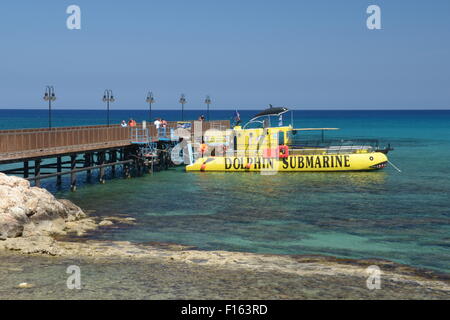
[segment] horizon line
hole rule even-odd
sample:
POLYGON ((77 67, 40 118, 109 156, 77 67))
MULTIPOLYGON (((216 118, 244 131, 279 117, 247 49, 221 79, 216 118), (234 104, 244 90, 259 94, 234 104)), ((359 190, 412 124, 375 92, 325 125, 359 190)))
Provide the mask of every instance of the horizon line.
MULTIPOLYGON (((357 111, 417 111, 423 110, 424 111, 438 110, 436 111, 445 110, 450 110, 450 105, 449 107, 435 108, 437 107, 429 108, 296 108, 290 109, 288 106, 289 111, 357 111)), ((60 107, 58 108, 52 107, 52 111, 62 111, 66 110, 77 111, 105 111, 105 108, 92 108, 60 107)), ((268 108, 254 108, 227 108, 223 109, 219 108, 215 109, 210 108, 209 111, 236 111, 234 110, 243 111, 253 111, 264 110, 268 108)), ((30 107, 4 108, 0 107, 0 110, 48 110, 48 108, 38 107, 39 108, 30 107)), ((110 108, 110 111, 125 111, 129 110, 138 111, 149 111, 149 108, 144 108, 140 107, 138 108, 125 108, 127 109, 113 108, 115 109, 110 108)), ((152 111, 181 111, 181 108, 166 108, 160 109, 156 108, 152 108, 152 111)), ((192 109, 184 108, 184 111, 206 111, 206 108, 192 109)))
MULTIPOLYGON (((289 109, 289 111, 450 111, 450 106, 445 108, 391 108, 387 109, 383 108, 330 108, 326 109, 318 108, 313 108, 289 109)), ((52 108, 52 111, 105 111, 105 108, 74 108, 71 107, 67 108, 52 108)), ((210 112, 219 111, 255 111, 266 110, 263 108, 227 108, 225 109, 210 109, 209 108, 210 112)), ((44 110, 48 111, 48 108, 28 108, 24 107, 14 108, 4 108, 0 107, 0 110, 44 110)), ((124 109, 110 109, 110 112, 115 111, 149 111, 148 108, 128 108, 124 109)), ((180 111, 182 110, 177 108, 175 109, 160 109, 152 108, 152 111, 180 111)), ((196 109, 186 109, 185 107, 184 111, 206 111, 206 108, 196 109)))

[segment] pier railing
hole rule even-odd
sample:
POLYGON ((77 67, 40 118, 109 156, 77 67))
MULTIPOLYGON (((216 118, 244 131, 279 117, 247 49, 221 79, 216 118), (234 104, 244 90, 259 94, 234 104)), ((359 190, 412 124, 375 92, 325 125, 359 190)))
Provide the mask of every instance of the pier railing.
POLYGON ((36 129, 10 130, 0 131, 0 154, 6 154, 39 151, 43 151, 61 148, 66 148, 85 145, 95 145, 105 143, 117 142, 121 141, 126 142, 129 138, 129 129, 118 126, 89 126, 87 127, 67 127, 47 129, 36 129))
MULTIPOLYGON (((83 126, 47 128, 8 130, 0 130, 0 160, 13 154, 18 154, 38 152, 48 152, 50 155, 52 151, 61 150, 75 150, 92 146, 97 146, 122 145, 131 144, 132 140, 130 131, 130 127, 122 127, 119 125, 98 125, 96 126, 83 126)), ((203 131, 220 126, 229 128, 229 121, 203 121, 202 126, 203 131)), ((159 132, 153 124, 146 125, 152 139, 156 140, 161 137, 159 132)), ((169 137, 171 129, 176 129, 180 124, 175 121, 169 121, 166 130, 166 135, 169 137)), ((187 121, 191 123, 192 129, 194 126, 194 121, 187 121)), ((142 123, 137 126, 142 128, 142 123)))

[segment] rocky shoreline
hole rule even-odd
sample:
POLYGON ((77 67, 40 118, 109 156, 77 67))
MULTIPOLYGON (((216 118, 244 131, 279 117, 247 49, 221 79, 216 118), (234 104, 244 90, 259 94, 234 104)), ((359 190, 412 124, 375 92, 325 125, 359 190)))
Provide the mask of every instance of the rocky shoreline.
MULTIPOLYGON (((27 259, 26 265, 45 258, 44 268, 40 267, 39 280, 23 281, 35 277, 35 267, 30 270, 31 275, 21 272, 19 279, 9 285, 10 290, 24 284, 30 285, 31 290, 24 287, 18 297, 31 298, 60 299, 62 293, 69 299, 193 299, 450 299, 450 281, 449 277, 381 260, 347 260, 318 256, 292 256, 220 251, 202 251, 180 245, 164 244, 136 244, 128 242, 87 240, 82 242, 58 241, 48 236, 33 236, 28 238, 13 238, 0 242, 0 258, 6 254, 10 260, 13 256, 27 259), (44 293, 55 280, 53 273, 45 283, 37 284, 33 281, 41 281, 44 272, 53 265, 60 267, 58 274, 64 278, 66 267, 71 264, 80 265, 83 275, 84 291, 74 294, 64 290, 65 282, 61 281, 54 294, 44 293), (367 268, 374 265, 381 269, 381 285, 379 290, 372 290, 367 287, 367 281, 370 275, 367 268)), ((6 293, 5 282, 0 287, 0 299, 10 295, 2 295, 2 290, 6 293)), ((17 268, 17 263, 11 269, 17 268)))
MULTIPOLYGON (((171 268, 180 274, 161 272, 161 279, 174 279, 181 275, 197 277, 200 270, 204 276, 219 279, 224 275, 228 275, 224 282, 230 281, 230 277, 236 280, 230 284, 229 293, 234 292, 234 297, 227 294, 217 296, 191 296, 187 290, 183 298, 270 299, 329 299, 350 298, 373 299, 450 299, 450 277, 381 260, 348 260, 324 257, 276 255, 220 251, 203 251, 180 245, 135 244, 130 242, 85 240, 69 241, 65 237, 72 235, 83 235, 99 228, 106 227, 119 223, 135 223, 133 218, 109 217, 99 221, 89 216, 68 200, 58 200, 46 190, 30 186, 25 179, 0 175, 0 256, 19 254, 31 256, 47 257, 51 259, 80 259, 91 265, 107 265, 120 264, 129 267, 131 262, 145 269, 150 265, 171 268), (367 268, 374 265, 381 269, 382 290, 369 290, 366 284, 369 275, 367 268), (269 280, 265 291, 258 287, 242 288, 240 287, 256 274, 269 280), (300 286, 310 286, 311 282, 323 291, 306 290, 300 286), (298 287, 293 288, 288 284, 280 286, 288 277, 292 283, 298 282, 298 287)), ((139 298, 131 293, 127 298, 139 298)))
POLYGON ((65 235, 68 233, 74 233, 80 235, 86 232, 97 228, 97 224, 94 220, 86 215, 80 208, 68 200, 58 200, 51 193, 44 189, 36 187, 31 187, 27 180, 17 177, 10 176, 0 173, 0 241, 10 238, 27 238, 35 236, 48 236, 65 235))

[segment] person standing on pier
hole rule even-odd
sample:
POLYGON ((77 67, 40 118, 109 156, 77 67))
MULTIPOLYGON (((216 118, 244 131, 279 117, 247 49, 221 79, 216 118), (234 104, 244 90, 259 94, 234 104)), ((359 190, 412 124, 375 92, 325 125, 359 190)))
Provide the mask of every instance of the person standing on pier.
POLYGON ((157 135, 160 136, 160 130, 161 122, 159 118, 156 118, 154 122, 155 127, 157 132, 157 135))
POLYGON ((131 118, 130 119, 128 123, 128 126, 131 127, 136 127, 137 124, 135 120, 131 118))
POLYGON ((168 124, 166 120, 164 119, 161 120, 162 132, 163 132, 162 134, 165 138, 166 134, 166 129, 168 124))
POLYGON ((122 120, 121 125, 121 127, 127 127, 128 126, 125 120, 122 120))

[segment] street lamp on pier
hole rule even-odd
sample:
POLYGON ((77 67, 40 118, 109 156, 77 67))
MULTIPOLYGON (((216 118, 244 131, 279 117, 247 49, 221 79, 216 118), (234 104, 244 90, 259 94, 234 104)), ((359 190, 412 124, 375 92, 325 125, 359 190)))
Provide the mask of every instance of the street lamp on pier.
POLYGON ((149 103, 149 121, 152 121, 152 104, 155 103, 155 100, 152 92, 148 92, 146 100, 147 103, 149 103))
POLYGON ((209 95, 207 95, 204 102, 207 106, 207 119, 208 121, 210 120, 209 111, 211 102, 212 103, 211 99, 209 95))
POLYGON ((182 106, 182 121, 184 121, 184 104, 188 103, 187 102, 187 101, 184 94, 181 94, 181 96, 179 100, 179 102, 182 106))
POLYGON ((107 88, 104 92, 103 101, 107 103, 107 124, 109 127, 110 123, 110 119, 109 112, 110 108, 109 104, 115 101, 112 90, 108 89, 107 88))
POLYGON ((43 99, 49 103, 49 117, 48 115, 49 123, 49 129, 53 128, 52 127, 51 114, 51 105, 52 101, 55 101, 56 99, 54 88, 53 86, 46 86, 45 93, 43 99))

